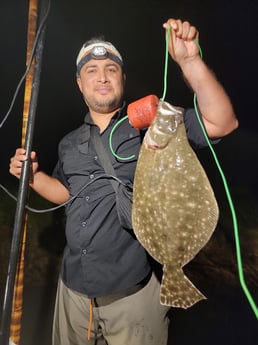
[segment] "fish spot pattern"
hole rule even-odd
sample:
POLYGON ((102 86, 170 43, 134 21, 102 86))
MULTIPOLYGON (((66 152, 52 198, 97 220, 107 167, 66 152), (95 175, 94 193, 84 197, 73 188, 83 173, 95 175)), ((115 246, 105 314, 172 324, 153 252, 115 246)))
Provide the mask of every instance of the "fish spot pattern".
POLYGON ((158 108, 157 115, 144 138, 137 164, 134 185, 132 220, 135 233, 137 238, 153 258, 163 265, 163 272, 160 295, 161 304, 177 307, 188 308, 205 297, 189 280, 184 274, 183 267, 194 258, 209 240, 216 227, 218 216, 218 206, 211 186, 205 172, 198 159, 188 142, 183 121, 183 113, 181 109, 172 106, 166 102, 160 101, 158 108), (176 130, 171 132, 166 128, 168 124, 176 130), (162 120, 165 115, 166 119, 162 120))

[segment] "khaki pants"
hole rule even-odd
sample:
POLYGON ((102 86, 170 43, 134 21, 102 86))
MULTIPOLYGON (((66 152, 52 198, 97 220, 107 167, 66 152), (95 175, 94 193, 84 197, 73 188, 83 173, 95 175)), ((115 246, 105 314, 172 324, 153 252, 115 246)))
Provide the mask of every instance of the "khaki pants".
POLYGON ((159 303, 160 284, 153 273, 148 283, 139 291, 129 296, 120 299, 103 306, 97 306, 93 304, 93 322, 91 332, 91 339, 87 341, 87 337, 90 315, 90 301, 86 296, 69 289, 59 280, 54 317, 53 332, 53 341, 52 345, 149 345, 167 345, 168 327, 169 321, 167 314, 169 307, 163 306, 159 303))

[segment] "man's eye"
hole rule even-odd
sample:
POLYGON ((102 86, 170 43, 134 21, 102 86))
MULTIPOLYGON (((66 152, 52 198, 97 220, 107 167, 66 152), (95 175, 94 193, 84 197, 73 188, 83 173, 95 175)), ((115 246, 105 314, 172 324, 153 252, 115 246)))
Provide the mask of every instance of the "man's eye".
POLYGON ((117 72, 116 71, 116 68, 112 67, 108 67, 110 68, 108 70, 113 73, 117 72))

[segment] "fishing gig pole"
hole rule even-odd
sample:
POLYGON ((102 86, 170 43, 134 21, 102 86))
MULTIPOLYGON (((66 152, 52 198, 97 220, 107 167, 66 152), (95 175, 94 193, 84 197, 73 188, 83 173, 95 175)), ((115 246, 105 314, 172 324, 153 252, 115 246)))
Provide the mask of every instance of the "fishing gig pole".
MULTIPOLYGON (((25 208, 28 198, 30 174, 30 160, 23 163, 19 185, 12 240, 8 268, 5 291, 2 314, 0 333, 0 345, 19 345, 20 341, 23 295, 24 265, 24 260, 26 236, 27 213, 25 208)), ((26 63, 28 70, 25 83, 24 105, 22 127, 22 147, 24 147, 28 156, 30 155, 32 144, 36 113, 39 89, 43 50, 43 44, 45 33, 45 20, 43 19, 38 29, 38 0, 29 0, 26 63)), ((45 0, 41 0, 41 5, 40 18, 46 11, 45 0)))

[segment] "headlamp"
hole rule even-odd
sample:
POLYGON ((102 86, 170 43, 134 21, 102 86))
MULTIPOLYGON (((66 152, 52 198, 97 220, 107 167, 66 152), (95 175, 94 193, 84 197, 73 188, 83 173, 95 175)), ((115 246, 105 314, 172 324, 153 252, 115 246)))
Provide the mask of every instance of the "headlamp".
POLYGON ((110 59, 118 64, 122 67, 123 67, 123 61, 116 55, 111 52, 110 52, 102 45, 95 45, 86 56, 81 59, 77 66, 77 74, 79 75, 81 69, 88 61, 92 59, 99 60, 106 59, 110 59))
POLYGON ((93 47, 90 54, 91 54, 93 58, 98 59, 105 59, 107 55, 107 51, 105 47, 103 46, 96 46, 94 47, 93 47))

